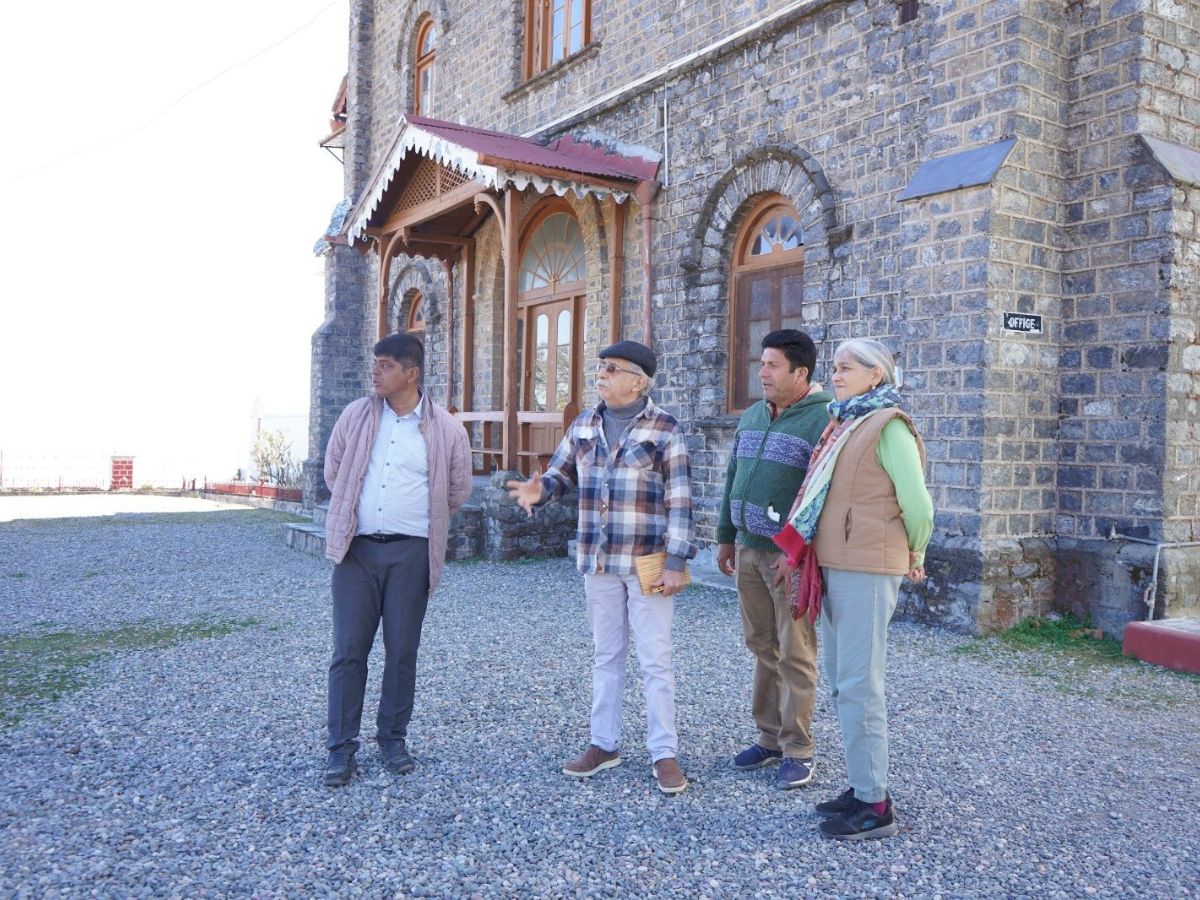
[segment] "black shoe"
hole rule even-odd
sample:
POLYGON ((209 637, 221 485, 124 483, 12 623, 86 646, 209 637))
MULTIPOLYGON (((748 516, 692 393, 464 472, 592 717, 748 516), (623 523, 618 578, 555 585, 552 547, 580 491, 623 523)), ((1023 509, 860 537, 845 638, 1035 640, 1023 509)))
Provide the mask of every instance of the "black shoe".
POLYGON ((415 768, 415 762, 409 754, 403 741, 379 741, 379 747, 385 768, 393 774, 402 775, 411 773, 415 768))
POLYGON ((339 787, 347 785, 352 778, 357 768, 353 750, 337 750, 329 753, 324 772, 324 785, 328 787, 339 787))
POLYGON ((855 810, 858 805, 852 788, 848 788, 842 794, 833 799, 824 801, 815 805, 815 812, 822 817, 841 817, 855 810))
POLYGON ((879 839, 897 834, 899 830, 894 818, 891 800, 886 801, 886 811, 881 815, 876 813, 871 805, 855 799, 856 808, 846 815, 827 819, 819 824, 819 829, 824 836, 840 840, 856 841, 871 839, 879 839))

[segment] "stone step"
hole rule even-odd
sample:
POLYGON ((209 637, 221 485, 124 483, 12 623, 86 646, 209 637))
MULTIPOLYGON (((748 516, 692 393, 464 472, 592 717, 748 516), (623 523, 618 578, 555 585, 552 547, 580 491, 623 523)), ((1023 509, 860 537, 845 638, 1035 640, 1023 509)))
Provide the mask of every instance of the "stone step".
MULTIPOLYGON (((484 528, 482 507, 469 501, 452 519, 450 524, 447 553, 447 560, 469 559, 483 555, 484 528)), ((315 514, 313 523, 295 523, 286 525, 284 536, 286 547, 324 557, 326 540, 323 514, 318 522, 315 514)))
POLYGON ((1181 618, 1131 622, 1124 626, 1123 652, 1140 660, 1179 671, 1200 674, 1200 617, 1181 618))
POLYGON ((312 511, 312 518, 315 525, 323 526, 325 523, 329 507, 328 501, 324 501, 313 506, 312 511))
POLYGON ((311 523, 293 523, 285 526, 284 538, 286 544, 289 548, 323 557, 325 550, 325 537, 324 526, 311 523))

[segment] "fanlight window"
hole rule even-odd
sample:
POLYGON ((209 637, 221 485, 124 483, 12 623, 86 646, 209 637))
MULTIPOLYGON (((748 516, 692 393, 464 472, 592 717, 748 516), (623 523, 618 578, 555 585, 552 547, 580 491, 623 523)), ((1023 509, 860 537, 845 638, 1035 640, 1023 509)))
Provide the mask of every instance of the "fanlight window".
POLYGON ((565 213, 554 213, 546 218, 529 240, 522 256, 519 274, 519 290, 523 292, 557 290, 559 286, 583 280, 585 275, 583 239, 577 222, 573 217, 565 213))
POLYGON ((800 225, 795 217, 784 211, 772 210, 758 225, 749 246, 749 256, 763 256, 782 251, 793 250, 801 246, 803 242, 800 225))

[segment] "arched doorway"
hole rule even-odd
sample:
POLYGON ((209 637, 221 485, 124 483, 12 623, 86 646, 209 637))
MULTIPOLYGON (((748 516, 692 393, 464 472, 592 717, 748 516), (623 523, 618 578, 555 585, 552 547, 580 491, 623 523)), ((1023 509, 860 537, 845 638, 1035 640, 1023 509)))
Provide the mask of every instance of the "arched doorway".
POLYGON ((568 408, 578 409, 582 378, 580 314, 585 293, 584 243, 578 223, 567 204, 553 201, 540 208, 530 220, 522 240, 518 276, 518 320, 519 394, 522 412, 533 415, 522 416, 528 440, 522 442, 529 459, 551 455, 563 433, 562 418, 568 408))

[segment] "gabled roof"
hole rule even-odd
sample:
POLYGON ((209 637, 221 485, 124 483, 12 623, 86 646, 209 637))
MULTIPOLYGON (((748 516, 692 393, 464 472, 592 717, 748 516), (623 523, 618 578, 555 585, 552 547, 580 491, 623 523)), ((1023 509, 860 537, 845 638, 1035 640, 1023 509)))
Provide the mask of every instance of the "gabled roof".
POLYGON ((587 195, 609 196, 622 203, 642 180, 654 179, 659 160, 654 154, 640 155, 619 152, 591 141, 582 141, 566 136, 546 144, 513 135, 412 115, 402 117, 397 135, 348 219, 344 230, 351 243, 361 237, 405 159, 411 154, 421 155, 473 181, 481 182, 481 188, 501 189, 510 184, 521 190, 531 185, 540 191, 551 191, 560 196, 572 191, 581 198, 587 195))

